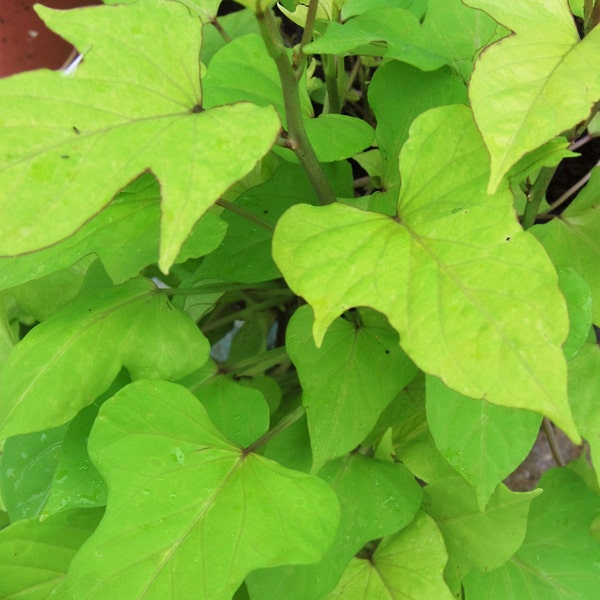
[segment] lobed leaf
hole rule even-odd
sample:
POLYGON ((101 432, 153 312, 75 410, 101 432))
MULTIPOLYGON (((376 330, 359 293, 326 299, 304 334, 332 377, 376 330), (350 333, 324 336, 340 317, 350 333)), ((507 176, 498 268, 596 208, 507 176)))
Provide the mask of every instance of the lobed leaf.
POLYGON ((107 205, 117 192, 144 171, 151 170, 161 182, 162 209, 159 265, 167 272, 195 223, 229 186, 248 173, 271 147, 281 127, 273 109, 244 104, 203 111, 200 84, 200 62, 201 27, 194 15, 181 3, 149 0, 128 5, 96 7, 72 11, 39 10, 47 24, 77 46, 86 57, 72 78, 57 72, 42 71, 26 73, 0 81, 3 110, 0 119, 0 144, 4 150, 0 157, 0 207, 5 217, 0 225, 0 254, 13 255, 42 248, 66 238, 107 205), (235 160, 223 160, 222 156, 235 156, 235 160))
POLYGON ((549 416, 575 440, 579 438, 568 405, 566 391, 566 364, 561 346, 567 336, 568 324, 565 302, 559 290, 555 268, 534 238, 522 230, 514 216, 511 194, 504 187, 491 197, 485 191, 489 165, 482 142, 466 106, 436 108, 418 117, 400 156, 402 184, 395 218, 338 204, 322 207, 294 206, 278 221, 273 240, 273 257, 291 288, 310 303, 316 316, 313 331, 317 345, 322 344, 325 332, 336 317, 352 306, 369 306, 385 314, 400 336, 400 344, 411 359, 425 372, 439 376, 450 387, 463 394, 504 406, 526 408, 549 416))
POLYGON ((230 599, 250 570, 284 564, 306 563, 319 560, 333 538, 339 517, 339 504, 330 487, 319 479, 287 469, 263 457, 242 451, 227 441, 213 425, 200 403, 185 388, 168 382, 145 380, 131 383, 103 405, 89 440, 90 455, 108 484, 109 500, 105 516, 95 533, 73 561, 66 584, 67 595, 73 594, 82 599, 128 598, 172 600, 202 599, 211 600, 230 599))
POLYGON ((522 0, 517 11, 502 0, 465 0, 465 4, 484 11, 514 33, 486 49, 477 62, 470 84, 470 97, 474 115, 491 157, 491 169, 488 186, 490 193, 498 189, 501 179, 522 156, 562 133, 569 130, 588 117, 594 104, 600 97, 600 77, 595 66, 600 56, 600 28, 595 28, 581 41, 566 0, 522 0))

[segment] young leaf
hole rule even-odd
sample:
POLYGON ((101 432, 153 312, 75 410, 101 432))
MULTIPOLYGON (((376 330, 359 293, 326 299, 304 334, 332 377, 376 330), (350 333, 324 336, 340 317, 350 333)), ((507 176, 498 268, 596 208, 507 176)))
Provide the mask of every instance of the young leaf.
POLYGON ((405 527, 412 521, 420 505, 422 494, 421 489, 410 472, 403 465, 382 462, 356 454, 329 463, 319 472, 319 476, 330 484, 338 496, 342 510, 339 528, 334 542, 320 562, 313 565, 287 566, 273 569, 257 571, 249 575, 246 581, 252 597, 268 600, 319 600, 334 588, 351 558, 369 541, 392 534, 405 527))
POLYGON ((560 216, 543 225, 536 225, 531 230, 542 243, 555 264, 559 267, 571 267, 579 273, 586 281, 592 293, 592 315, 595 323, 600 323, 600 270, 598 266, 600 230, 600 169, 596 168, 592 172, 592 177, 586 186, 572 203, 564 211, 560 216))
POLYGON ((72 558, 96 527, 103 513, 103 509, 90 509, 69 511, 52 516, 40 523, 37 519, 22 520, 7 527, 0 531, 0 597, 7 600, 17 598, 24 600, 47 600, 51 594, 64 579, 72 558))
POLYGON ((479 509, 483 510, 499 483, 512 473, 525 458, 535 442, 541 423, 541 415, 528 411, 518 411, 465 397, 448 388, 437 378, 427 377, 427 420, 436 445, 442 455, 475 490, 479 509))
POLYGON ((356 558, 351 561, 335 590, 327 596, 325 600, 346 600, 365 599, 392 600, 408 598, 419 598, 441 600, 452 600, 453 597, 445 583, 442 575, 447 559, 447 555, 442 537, 433 520, 422 512, 413 523, 396 535, 384 539, 369 559, 356 558))
POLYGON ((335 22, 329 24, 325 33, 303 49, 308 53, 327 54, 381 56, 402 61, 426 71, 436 70, 446 63, 446 59, 430 49, 428 36, 413 13, 405 8, 376 8, 351 19, 343 25, 335 22))
POLYGON ((155 378, 178 379, 205 363, 208 358, 209 344, 194 323, 185 315, 173 309, 164 295, 157 295, 155 287, 148 280, 136 279, 118 287, 98 290, 87 289, 48 320, 34 328, 13 350, 5 366, 0 387, 0 439, 64 424, 106 390, 124 365, 133 378, 155 378))
POLYGON ((109 487, 109 500, 105 517, 88 543, 78 554, 70 569, 66 590, 81 599, 120 598, 160 598, 228 600, 251 570, 282 564, 308 563, 319 560, 333 539, 339 517, 338 501, 330 487, 320 479, 286 469, 258 455, 244 452, 229 443, 215 428, 198 400, 183 387, 168 382, 144 380, 132 383, 103 405, 90 437, 89 452, 109 487))
POLYGON ((11 255, 35 250, 66 238, 109 203, 114 195, 141 172, 151 169, 161 182, 162 207, 159 267, 168 271, 194 224, 230 185, 245 175, 271 147, 281 127, 273 109, 244 104, 202 111, 199 59, 201 28, 197 18, 181 3, 149 0, 128 5, 96 7, 74 11, 39 10, 47 24, 77 46, 86 58, 73 77, 50 71, 30 72, 0 81, 0 95, 3 107, 0 119, 1 145, 0 204, 4 217, 0 226, 0 253, 11 255), (235 156, 235 160, 223 160, 223 156, 235 156))
POLYGON ((485 50, 477 62, 470 84, 470 98, 475 118, 491 157, 491 168, 488 189, 491 193, 497 189, 503 176, 526 153, 533 150, 587 118, 594 104, 600 97, 600 76, 594 66, 600 57, 600 28, 595 28, 581 41, 566 0, 522 0, 517 11, 502 0, 465 0, 466 5, 483 10, 514 33, 485 50))
POLYGON ((526 537, 523 544, 514 557, 505 565, 490 572, 473 571, 464 579, 465 598, 485 598, 489 600, 503 600, 522 597, 523 590, 528 590, 528 597, 562 600, 589 600, 597 595, 600 572, 600 544, 590 535, 590 525, 600 506, 599 498, 587 489, 585 483, 574 473, 566 469, 554 469, 545 473, 540 483, 543 493, 532 501, 526 537))
POLYGON ((474 489, 458 476, 431 483, 426 487, 423 504, 426 511, 434 518, 444 537, 450 558, 449 567, 462 578, 474 568, 485 572, 501 566, 509 560, 521 546, 526 534, 528 514, 532 500, 541 494, 540 490, 526 493, 511 492, 503 484, 497 488, 485 510, 479 510, 474 489))
POLYGON ((317 471, 327 461, 347 453, 360 444, 373 427, 382 411, 391 401, 416 375, 416 369, 399 347, 396 333, 389 327, 385 318, 371 311, 357 312, 358 324, 344 319, 336 319, 329 329, 320 348, 315 347, 311 332, 313 316, 309 306, 303 306, 295 312, 288 325, 286 336, 286 346, 288 354, 296 366, 303 389, 302 401, 306 409, 313 453, 313 471, 317 471))
POLYGON ((322 343, 326 330, 336 317, 352 306, 369 306, 385 314, 400 336, 400 343, 411 359, 425 372, 439 376, 450 387, 470 397, 483 398, 495 404, 529 409, 549 416, 575 440, 579 440, 566 396, 566 364, 561 346, 567 336, 568 324, 565 302, 559 290, 555 268, 532 235, 522 231, 514 216, 511 193, 503 187, 494 196, 487 196, 488 158, 467 107, 455 106, 430 110, 416 119, 400 158, 403 185, 398 201, 396 218, 337 204, 321 207, 297 205, 288 210, 277 224, 273 241, 273 256, 291 288, 310 303, 316 316, 313 331, 317 345, 322 343))

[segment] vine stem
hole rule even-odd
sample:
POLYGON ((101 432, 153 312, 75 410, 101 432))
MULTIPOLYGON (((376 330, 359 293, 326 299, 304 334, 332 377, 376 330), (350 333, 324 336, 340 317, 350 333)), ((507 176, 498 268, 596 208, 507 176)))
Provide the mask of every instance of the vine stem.
POLYGON ((217 17, 213 17, 215 18, 210 22, 215 28, 224 40, 224 41, 228 43, 232 41, 232 39, 223 28, 221 24, 218 20, 217 17))
POLYGON ((261 34, 269 54, 273 59, 276 65, 282 87, 288 133, 287 142, 294 152, 305 171, 314 189, 321 204, 329 204, 335 202, 335 196, 308 138, 304 125, 300 101, 299 84, 301 74, 296 71, 289 59, 286 49, 281 40, 272 12, 268 10, 256 14, 261 34))
MULTIPOLYGON (((585 175, 553 202, 550 205, 548 210, 542 214, 547 214, 551 212, 560 206, 570 198, 574 194, 579 190, 588 182, 592 175, 592 171, 590 171, 585 175)), ((594 165, 594 169, 595 168, 600 166, 600 160, 594 165)))
POLYGON ((553 427, 550 421, 547 417, 543 417, 543 429, 550 448, 552 454, 554 459, 558 466, 565 466, 566 463, 563 457, 557 442, 553 427))
POLYGON ((260 438, 247 447, 244 451, 247 454, 255 451, 259 448, 264 445, 274 437, 292 425, 303 417, 305 413, 305 410, 303 406, 299 406, 281 419, 276 425, 260 438))
POLYGON ((271 234, 274 230, 274 227, 272 225, 261 219, 257 216, 236 205, 221 198, 215 202, 216 204, 221 207, 232 212, 270 232, 271 234))
POLYGON ((556 170, 556 167, 546 167, 541 170, 528 195, 528 199, 522 219, 522 227, 526 230, 534 224, 541 202, 544 197, 549 184, 556 170))

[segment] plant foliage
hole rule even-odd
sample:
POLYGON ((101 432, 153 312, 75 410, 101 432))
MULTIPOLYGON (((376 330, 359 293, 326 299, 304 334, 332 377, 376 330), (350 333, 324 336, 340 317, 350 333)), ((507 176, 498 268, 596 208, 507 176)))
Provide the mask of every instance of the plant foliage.
POLYGON ((36 7, 46 24, 75 46, 84 59, 73 73, 36 71, 0 79, 0 599, 203 600, 506 599, 590 600, 600 577, 600 478, 600 354, 594 325, 600 325, 600 173, 594 168, 583 190, 546 201, 556 171, 594 132, 600 97, 600 0, 286 0, 277 5, 272 0, 105 0, 104 6, 66 11, 36 7), (547 472, 534 491, 509 489, 504 482, 530 452, 542 424, 552 444, 554 425, 584 449, 580 460, 547 472))

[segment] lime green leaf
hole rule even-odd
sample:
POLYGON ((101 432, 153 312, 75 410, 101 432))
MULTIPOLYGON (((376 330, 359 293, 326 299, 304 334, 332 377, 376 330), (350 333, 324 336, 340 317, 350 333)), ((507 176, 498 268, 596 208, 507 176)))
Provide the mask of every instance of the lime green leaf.
POLYGON ((370 10, 385 8, 405 8, 409 10, 418 18, 421 19, 425 13, 427 4, 427 0, 344 0, 341 9, 341 13, 342 21, 346 21, 352 17, 362 14, 370 10))
POLYGON ((4 217, 0 226, 0 253, 11 255, 35 250, 66 238, 108 204, 115 194, 143 171, 152 170, 161 182, 162 203, 160 269, 169 270, 194 224, 230 185, 245 175, 270 148, 281 126, 273 110, 242 104, 202 112, 198 55, 201 41, 200 25, 196 17, 181 3, 149 0, 123 6, 105 6, 65 12, 39 8, 46 23, 76 45, 86 56, 73 77, 50 71, 29 72, 0 81, 0 96, 3 108, 0 119, 1 145, 0 206, 4 217), (223 161, 222 155, 235 155, 237 160, 223 161))
POLYGON ((20 521, 0 530, 0 597, 7 600, 47 600, 52 592, 64 579, 70 563, 73 557, 95 528, 102 515, 102 509, 68 511, 51 517, 42 522, 35 519, 20 521))
POLYGON ((514 557, 504 566, 488 573, 474 571, 464 580, 465 598, 484 598, 491 600, 505 600, 509 598, 522 598, 525 589, 529 598, 545 598, 555 600, 589 600, 597 595, 600 572, 600 545, 590 534, 590 525, 600 506, 600 499, 587 488, 584 482, 574 473, 567 469, 554 469, 545 473, 540 483, 543 493, 532 502, 525 541, 514 557))
POLYGON ((415 598, 422 600, 449 600, 453 598, 443 579, 442 573, 447 559, 447 555, 442 537, 433 520, 422 512, 413 523, 395 536, 384 538, 369 560, 354 558, 350 563, 336 589, 328 596, 326 600, 354 600, 359 599, 398 600, 409 600, 415 598))
POLYGON ((124 365, 133 378, 155 378, 178 379, 202 365, 208 358, 209 344, 192 320, 172 307, 164 295, 156 294, 156 288, 148 280, 138 279, 118 287, 105 289, 87 289, 48 320, 34 328, 13 350, 5 367, 0 386, 0 437, 6 437, 64 424, 106 390, 124 365))
POLYGON ((485 511, 479 509, 474 489, 459 476, 430 483, 424 490, 425 494, 423 506, 434 519, 444 535, 450 559, 449 569, 456 573, 462 578, 473 569, 487 571, 501 566, 512 557, 522 544, 526 534, 528 514, 532 500, 541 493, 540 490, 526 493, 512 492, 503 485, 499 486, 491 498, 485 511))
POLYGON ((304 48, 305 52, 319 54, 336 54, 345 55, 354 54, 392 58, 405 62, 425 71, 433 71, 447 63, 446 59, 430 49, 430 39, 413 13, 402 8, 381 8, 369 11, 350 19, 344 25, 334 22, 329 24, 324 34, 304 48))
POLYGON ((310 307, 304 306, 297 310, 289 322, 286 334, 286 347, 288 354, 296 366, 303 389, 303 404, 306 409, 313 453, 313 471, 317 470, 327 461, 347 453, 360 444, 373 427, 382 411, 416 374, 416 369, 399 347, 397 334, 389 327, 385 318, 371 311, 364 310, 356 314, 357 322, 338 318, 331 326, 320 348, 315 347, 311 332, 313 317, 310 307))
POLYGON ((60 511, 75 508, 88 508, 106 505, 106 484, 91 461, 87 449, 88 438, 100 406, 105 400, 111 397, 122 387, 131 381, 127 374, 123 369, 106 392, 92 404, 82 409, 69 425, 62 442, 61 452, 54 476, 48 499, 42 511, 42 518, 60 511))
POLYGON ((319 479, 287 469, 258 455, 246 453, 229 443, 216 429, 197 399, 184 388, 168 382, 143 380, 128 385, 102 406, 89 440, 90 454, 109 487, 109 501, 105 517, 94 534, 72 564, 66 588, 82 600, 121 597, 229 600, 249 571, 257 568, 318 561, 333 539, 339 516, 338 500, 330 487, 319 479))
POLYGON ((22 519, 37 517, 40 513, 50 493, 61 450, 61 446, 66 430, 66 425, 41 432, 12 437, 7 440, 2 449, 2 460, 0 464, 0 488, 5 507, 12 522, 22 519))
POLYGON ((209 363, 212 368, 203 370, 208 377, 199 385, 194 386, 193 393, 201 402, 211 420, 224 435, 234 444, 244 447, 248 446, 266 432, 269 427, 269 407, 262 393, 258 390, 243 386, 237 383, 218 371, 215 363, 209 363))
POLYGON ((306 132, 319 160, 323 162, 331 162, 348 158, 370 146, 374 138, 374 132, 370 125, 363 120, 345 115, 335 114, 323 114, 315 119, 305 119, 306 132))
POLYGON ((593 300, 592 309, 594 323, 600 323, 600 270, 598 266, 598 258, 600 254, 600 168, 592 170, 592 177, 586 186, 573 202, 565 210, 559 218, 554 219, 548 223, 532 227, 531 231, 539 238, 555 264, 559 267, 572 267, 585 279, 592 293, 593 300))
MULTIPOLYGON (((569 363, 569 398, 572 406, 575 421, 582 435, 587 441, 589 445, 593 464, 596 465, 600 464, 600 413, 598 402, 600 395, 600 347, 596 344, 585 344, 578 353, 569 363)), ((600 477, 596 468, 598 480, 600 483, 600 477)))
POLYGON ((420 114, 433 107, 457 103, 467 103, 467 90, 463 83, 449 69, 444 68, 431 72, 423 72, 407 64, 391 61, 377 69, 368 88, 368 96, 377 120, 376 137, 384 164, 383 179, 384 186, 389 189, 400 182, 398 159, 401 148, 408 138, 409 128, 414 119, 420 114))
POLYGON ((297 205, 288 210, 277 224, 273 241, 274 258, 292 290, 310 302, 315 314, 314 337, 319 346, 327 329, 336 317, 352 306, 369 306, 385 314, 400 336, 400 343, 408 355, 423 371, 441 377, 447 385, 465 395, 505 406, 524 408, 547 415, 575 440, 579 440, 566 397, 566 364, 561 346, 568 333, 567 308, 558 287, 556 270, 535 238, 521 229, 514 216, 511 194, 504 187, 491 197, 485 193, 489 161, 467 107, 457 106, 429 110, 415 120, 409 141, 403 147, 400 160, 403 183, 395 218, 338 204, 321 207, 297 205))
POLYGON ((212 21, 216 18, 218 10, 222 0, 177 0, 196 12, 203 22, 208 23, 212 21))
POLYGON ((475 10, 463 4, 461 0, 428 0, 428 8, 423 28, 429 35, 431 49, 447 59, 448 63, 467 82, 471 75, 474 61, 479 51, 492 41, 495 37, 499 28, 496 22, 488 15, 481 11, 475 10))
POLYGON ((403 465, 381 462, 355 454, 328 464, 319 472, 319 476, 329 483, 337 494, 342 508, 340 524, 333 544, 319 563, 312 565, 290 566, 254 572, 247 579, 247 584, 252 596, 264 600, 319 600, 334 588, 351 558, 370 540, 392 534, 408 525, 414 517, 420 505, 422 494, 421 489, 410 472, 403 465))
MULTIPOLYGON (((274 105, 285 128, 285 108, 282 87, 275 62, 268 54, 261 36, 250 34, 234 40, 218 51, 212 59, 203 82, 203 106, 208 108, 240 101, 250 101, 262 107, 274 105)), ((300 97, 303 115, 310 118, 314 112, 305 88, 300 97)))
POLYGON ((517 411, 488 403, 484 400, 478 401, 463 396, 445 386, 438 378, 427 377, 427 400, 426 407, 428 424, 436 445, 440 452, 462 477, 474 488, 479 507, 482 511, 499 483, 512 473, 525 458, 535 442, 541 423, 541 415, 528 411, 517 411))
POLYGON ((563 347, 566 358, 569 360, 578 352, 585 342, 592 326, 592 298, 590 289, 585 280, 573 268, 558 268, 559 283, 566 300, 569 313, 570 327, 569 335, 563 347))
POLYGON ((487 49, 479 58, 470 83, 470 96, 475 119, 491 156, 491 170, 488 187, 490 192, 497 189, 503 176, 524 155, 587 118, 594 104, 600 97, 600 78, 594 66, 600 56, 600 29, 596 28, 581 41, 566 0, 549 0, 541 3, 536 0, 522 0, 517 11, 502 0, 464 0, 469 6, 483 10, 515 34, 503 39, 487 49))

